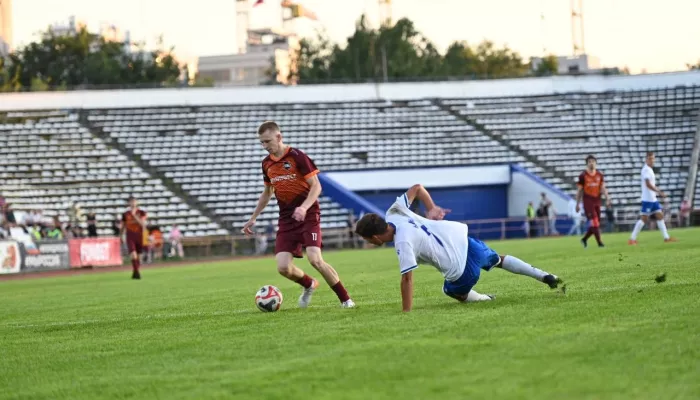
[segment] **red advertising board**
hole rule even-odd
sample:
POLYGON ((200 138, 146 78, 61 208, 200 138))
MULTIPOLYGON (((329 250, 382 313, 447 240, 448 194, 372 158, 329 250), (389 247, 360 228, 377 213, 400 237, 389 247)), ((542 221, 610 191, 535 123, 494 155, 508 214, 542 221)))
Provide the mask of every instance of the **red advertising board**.
POLYGON ((113 266, 120 266, 122 263, 120 239, 112 237, 113 238, 103 238, 75 239, 69 240, 70 264, 71 268, 78 268, 90 266, 96 267, 113 266))

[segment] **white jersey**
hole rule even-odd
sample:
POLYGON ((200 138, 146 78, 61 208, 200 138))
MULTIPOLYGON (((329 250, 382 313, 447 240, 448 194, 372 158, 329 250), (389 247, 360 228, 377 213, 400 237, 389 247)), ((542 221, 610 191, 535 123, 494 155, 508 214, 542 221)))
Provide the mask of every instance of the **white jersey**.
POLYGON ((654 186, 656 185, 655 174, 652 168, 645 164, 641 171, 641 202, 657 202, 657 196, 655 192, 648 188, 646 184, 647 179, 654 186))
POLYGON ((419 264, 428 264, 433 266, 441 272, 447 281, 456 281, 464 271, 467 259, 468 243, 468 228, 466 224, 449 221, 435 221, 424 218, 410 211, 407 195, 405 194, 397 198, 388 210, 386 216, 386 221, 395 228, 395 246, 399 261, 400 273, 404 274, 417 268, 419 264))

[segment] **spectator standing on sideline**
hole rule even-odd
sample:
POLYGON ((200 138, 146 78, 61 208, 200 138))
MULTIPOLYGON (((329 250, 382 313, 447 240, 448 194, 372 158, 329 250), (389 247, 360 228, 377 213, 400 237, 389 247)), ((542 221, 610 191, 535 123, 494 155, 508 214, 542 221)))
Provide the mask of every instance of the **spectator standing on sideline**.
POLYGON ((606 207, 605 213, 606 215, 606 233, 610 233, 614 232, 615 228, 615 220, 614 209, 612 204, 611 204, 606 207))
POLYGON ((96 215, 94 211, 90 210, 87 215, 87 225, 88 237, 93 238, 98 236, 97 230, 97 226, 96 215))
POLYGON ((168 238, 170 245, 170 255, 172 256, 176 255, 180 258, 184 258, 184 252, 182 242, 182 234, 177 225, 173 224, 170 231, 168 238))
POLYGON ((9 227, 10 228, 14 227, 18 224, 17 223, 11 203, 6 203, 4 208, 5 210, 5 220, 9 227))
POLYGON ((526 219, 524 224, 524 228, 527 238, 534 236, 534 232, 535 228, 534 224, 535 222, 536 212, 534 208, 533 202, 529 202, 526 211, 526 219))
POLYGON ((691 207, 687 197, 684 198, 680 206, 679 219, 679 225, 682 227, 686 227, 690 226, 690 215, 691 207))
POLYGON ((83 216, 83 212, 79 203, 75 202, 73 202, 71 206, 68 210, 69 222, 70 225, 78 225, 82 222, 83 216))
POLYGON ((577 236, 582 234, 582 223, 583 221, 582 206, 579 207, 579 211, 577 213, 577 207, 576 200, 572 199, 568 203, 569 207, 568 214, 572 221, 572 225, 567 235, 572 235, 576 234, 577 236))
POLYGON ((542 218, 541 219, 541 224, 542 232, 544 236, 550 236, 550 225, 549 221, 550 209, 552 206, 552 202, 547 198, 546 193, 542 192, 541 195, 541 199, 539 207, 541 211, 539 213, 538 217, 542 218))

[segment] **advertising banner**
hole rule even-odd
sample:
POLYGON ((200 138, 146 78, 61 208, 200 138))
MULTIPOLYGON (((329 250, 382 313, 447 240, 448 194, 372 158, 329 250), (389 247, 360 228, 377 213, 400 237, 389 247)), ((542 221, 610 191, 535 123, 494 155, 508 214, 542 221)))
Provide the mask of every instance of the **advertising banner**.
POLYGON ((121 246, 119 238, 113 237, 107 238, 73 239, 69 240, 70 268, 78 268, 90 266, 96 267, 109 266, 120 266, 122 263, 121 250, 121 246))
POLYGON ((34 243, 32 248, 27 249, 24 243, 20 245, 22 252, 22 270, 27 271, 55 270, 66 269, 70 268, 69 248, 68 241, 60 240, 50 241, 41 241, 34 243))
POLYGON ((17 242, 13 241, 0 241, 0 274, 11 274, 20 272, 21 264, 21 255, 20 248, 17 242))

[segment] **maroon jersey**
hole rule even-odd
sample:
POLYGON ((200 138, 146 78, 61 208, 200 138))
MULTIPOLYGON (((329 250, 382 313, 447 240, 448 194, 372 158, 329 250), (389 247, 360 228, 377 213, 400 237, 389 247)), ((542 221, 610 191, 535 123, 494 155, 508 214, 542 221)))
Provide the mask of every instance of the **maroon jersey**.
MULTIPOLYGON (((313 161, 305 154, 296 148, 288 147, 284 155, 279 158, 272 155, 267 156, 262 162, 262 169, 265 185, 273 186, 279 207, 280 213, 280 222, 291 220, 295 209, 305 201, 309 193, 310 187, 306 180, 320 173, 313 161)), ((307 211, 307 217, 320 214, 318 200, 307 211)))
POLYGON ((583 189, 584 195, 584 201, 588 200, 591 201, 600 201, 602 189, 604 183, 604 179, 603 174, 598 171, 592 174, 586 170, 579 175, 579 178, 577 184, 579 187, 583 189))
POLYGON ((144 243, 144 229, 141 224, 137 221, 137 217, 142 220, 147 216, 146 212, 141 209, 136 210, 136 218, 131 210, 124 212, 122 216, 122 223, 125 228, 127 241, 132 241, 140 243, 144 243))

